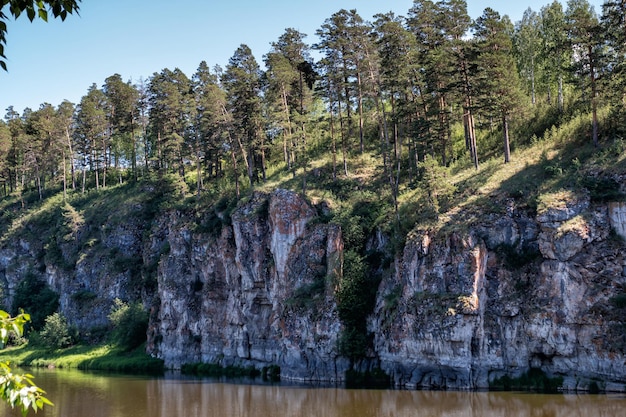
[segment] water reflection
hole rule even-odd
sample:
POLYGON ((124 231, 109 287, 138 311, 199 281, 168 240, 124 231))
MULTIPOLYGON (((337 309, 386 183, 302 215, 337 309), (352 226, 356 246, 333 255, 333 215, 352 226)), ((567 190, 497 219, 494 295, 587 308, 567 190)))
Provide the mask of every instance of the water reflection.
MULTIPOLYGON (((435 416, 458 417, 612 417, 623 416, 626 405, 624 396, 593 396, 521 394, 517 393, 480 393, 378 390, 352 390, 336 388, 306 388, 290 386, 271 386, 227 383, 171 377, 156 378, 113 376, 61 370, 34 370, 37 382, 48 391, 48 395, 57 405, 36 415, 48 417, 133 417, 141 416, 160 417, 292 417, 299 416, 334 417, 409 417, 428 417, 435 416)), ((5 410, 0 405, 0 415, 20 417, 18 411, 5 410)))

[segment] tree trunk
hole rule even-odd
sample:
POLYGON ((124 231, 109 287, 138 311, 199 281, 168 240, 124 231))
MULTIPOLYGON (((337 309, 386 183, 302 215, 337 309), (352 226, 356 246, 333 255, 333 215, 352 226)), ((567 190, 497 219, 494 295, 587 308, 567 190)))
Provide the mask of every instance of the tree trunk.
POLYGON ((65 151, 66 150, 62 149, 62 154, 63 174, 63 202, 65 203, 67 200, 67 182, 66 175, 67 177, 66 168, 66 160, 65 151))
POLYGON ((96 151, 94 148, 93 155, 93 159, 95 163, 95 182, 96 190, 99 190, 99 163, 97 158, 96 157, 96 151))
POLYGON ((344 133, 343 118, 341 108, 341 100, 339 97, 338 102, 338 114, 340 122, 340 131, 342 147, 343 166, 344 170, 344 176, 348 176, 347 153, 346 139, 344 133))
POLYGON ((439 118, 440 130, 439 134, 440 136, 441 148, 442 166, 447 166, 447 126, 446 107, 445 96, 440 93, 438 103, 439 101, 439 118))
POLYGON ((235 183, 235 187, 237 200, 239 200, 240 196, 240 190, 239 177, 237 159, 236 155, 235 148, 230 132, 228 135, 231 146, 230 145, 231 151, 231 155, 233 167, 235 183))
POLYGON ((558 83, 558 108, 560 112, 564 112, 564 102, 563 83, 563 79, 562 74, 559 74, 558 83))
POLYGON ((202 187, 202 179, 201 181, 202 176, 201 163, 201 159, 198 151, 197 150, 196 154, 197 180, 197 194, 199 197, 202 187))
POLYGON ((65 132, 68 145, 69 156, 70 162, 71 177, 72 183, 72 190, 76 190, 75 171, 74 156, 71 138, 69 132, 68 128, 66 126, 65 132))
POLYGON ((260 145, 261 159, 261 164, 262 178, 264 184, 267 180, 266 175, 266 165, 265 144, 265 139, 263 134, 261 133, 256 133, 260 136, 260 140, 261 146, 260 145))
POLYGON ((133 178, 136 182, 138 177, 137 172, 137 146, 135 137, 134 116, 131 116, 131 122, 130 120, 131 126, 131 141, 132 145, 131 158, 131 167, 133 174, 133 178))
POLYGON ((282 100, 283 109, 285 113, 285 117, 287 122, 287 129, 283 131, 283 147, 284 159, 287 165, 288 169, 291 169, 291 165, 293 162, 291 155, 292 150, 289 148, 291 148, 288 144, 292 135, 292 131, 291 122, 286 90, 284 85, 281 85, 282 92, 281 96, 282 100))
POLYGON ((107 153, 106 144, 103 137, 102 146, 103 144, 103 158, 104 156, 103 163, 103 168, 102 183, 102 187, 106 189, 106 180, 107 172, 108 160, 107 153))
POLYGON ((333 104, 331 100, 330 107, 330 129, 332 148, 332 152, 333 180, 336 180, 337 176, 336 172, 337 164, 337 157, 336 142, 334 126, 334 113, 333 104))
POLYGON ((592 138, 594 147, 598 147, 599 141, 597 109, 597 89, 595 73, 595 63, 593 57, 593 45, 588 45, 589 62, 590 70, 591 92, 592 118, 592 138))
POLYGON ((535 80, 535 71, 534 67, 535 65, 534 61, 534 57, 535 56, 531 57, 531 102, 533 106, 536 104, 535 80))
POLYGON ((504 162, 509 164, 510 160, 510 147, 509 134, 508 119, 506 113, 503 113, 502 118, 503 128, 504 150, 504 162))
POLYGON ((81 193, 83 194, 85 193, 86 177, 86 165, 87 167, 86 155, 83 159, 82 174, 82 186, 81 193))
POLYGON ((359 139, 360 153, 363 154, 364 152, 364 130, 363 107, 363 101, 362 84, 360 72, 357 72, 358 92, 358 101, 359 123, 359 139))
POLYGON ((475 128, 474 117, 471 111, 471 107, 470 106, 469 116, 468 114, 470 133, 470 137, 472 153, 472 157, 475 169, 479 169, 479 162, 477 152, 477 145, 475 128))

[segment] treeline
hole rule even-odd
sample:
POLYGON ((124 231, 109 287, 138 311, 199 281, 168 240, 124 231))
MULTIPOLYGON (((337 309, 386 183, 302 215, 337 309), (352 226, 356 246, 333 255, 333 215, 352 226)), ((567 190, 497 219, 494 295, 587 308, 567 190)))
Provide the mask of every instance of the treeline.
POLYGON ((483 154, 478 132, 488 130, 500 134, 504 163, 511 159, 510 124, 522 124, 534 106, 544 103, 563 113, 568 105, 581 107, 593 115, 589 136, 596 145, 600 136, 597 114, 599 103, 611 104, 617 125, 624 112, 626 32, 626 3, 615 0, 606 1, 599 16, 586 0, 569 0, 565 8, 557 0, 537 12, 529 9, 517 24, 488 7, 477 20, 470 19, 464 0, 416 1, 404 17, 391 13, 375 15, 370 23, 353 10, 340 10, 325 21, 316 33, 319 42, 309 46, 305 34, 288 28, 263 57, 264 71, 248 46, 240 45, 224 69, 202 62, 191 78, 178 69, 165 69, 138 83, 125 82, 118 73, 106 79, 101 87, 93 84, 79 103, 42 104, 38 110, 25 109, 21 115, 10 106, 0 127, 0 181, 5 193, 36 189, 42 199, 47 188, 63 186, 63 191, 105 187, 111 181, 134 180, 151 172, 180 174, 194 180, 199 193, 207 183, 225 178, 239 195, 240 188, 267 180, 269 167, 282 167, 302 179, 303 191, 315 145, 331 155, 332 179, 350 174, 352 155, 374 150, 395 203, 402 183, 412 181, 418 174, 419 162, 430 156, 443 165, 465 157, 477 168, 483 154), (312 59, 313 50, 320 59, 312 59))

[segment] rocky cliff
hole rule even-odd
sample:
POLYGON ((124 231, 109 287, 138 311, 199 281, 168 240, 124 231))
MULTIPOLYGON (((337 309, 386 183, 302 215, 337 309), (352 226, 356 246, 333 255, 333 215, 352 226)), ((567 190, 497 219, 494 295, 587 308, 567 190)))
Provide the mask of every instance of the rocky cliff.
MULTIPOLYGON (((337 344, 344 327, 339 319, 336 292, 342 276, 343 244, 340 226, 323 222, 316 209, 294 192, 277 190, 270 194, 254 193, 231 214, 217 210, 193 213, 172 209, 160 213, 150 225, 138 220, 142 205, 128 206, 122 221, 101 225, 79 224, 54 247, 31 236, 4 240, 0 249, 0 281, 5 305, 9 305, 18 284, 28 274, 38 274, 60 295, 60 310, 84 331, 104 324, 113 299, 140 300, 151 310, 147 350, 175 369, 185 363, 201 362, 260 367, 278 364, 283 378, 307 381, 342 381, 351 365, 362 371, 379 367, 391 376, 394 385, 410 388, 485 388, 495 379, 506 375, 516 377, 532 368, 563 378, 567 389, 586 389, 593 383, 610 390, 626 391, 625 325, 626 247, 626 203, 592 203, 588 196, 565 193, 550 196, 550 202, 533 213, 516 207, 512 199, 497 213, 489 214, 472 223, 454 222, 436 229, 415 229, 382 277, 374 310, 367 320, 371 341, 366 358, 355 362, 341 356, 337 344), (197 227, 201 217, 212 216, 211 227, 197 227), (82 241, 78 250, 72 241, 82 241), (54 249, 57 256, 46 255, 54 249)), ((384 251, 387 238, 378 232, 369 249, 384 251)))
POLYGON ((370 323, 376 352, 384 370, 391 374, 396 384, 408 387, 466 388, 488 387, 490 382, 504 375, 518 377, 532 368, 538 368, 552 376, 564 377, 563 386, 568 389, 586 389, 593 380, 610 390, 624 391, 626 378, 623 310, 615 311, 614 300, 622 294, 626 276, 626 246, 618 235, 624 226, 623 204, 591 205, 587 196, 555 195, 553 205, 542 210, 533 218, 515 209, 512 200, 505 213, 485 219, 479 224, 464 231, 438 232, 420 231, 410 239, 392 274, 381 284, 377 306, 370 323))
POLYGON ((277 365, 281 367, 283 377, 302 380, 341 380, 346 368, 345 361, 336 354, 336 347, 341 325, 338 319, 334 297, 334 285, 341 270, 343 244, 339 226, 315 223, 316 211, 296 194, 281 189, 269 195, 256 194, 232 214, 232 225, 223 227, 218 235, 194 234, 189 230, 186 219, 173 212, 163 223, 171 251, 160 260, 158 271, 158 294, 151 326, 150 352, 165 360, 168 366, 179 367, 182 363, 199 362, 218 363, 222 365, 257 366, 277 365), (311 297, 310 303, 299 303, 299 297, 311 297), (303 293, 308 287, 310 294, 303 293))

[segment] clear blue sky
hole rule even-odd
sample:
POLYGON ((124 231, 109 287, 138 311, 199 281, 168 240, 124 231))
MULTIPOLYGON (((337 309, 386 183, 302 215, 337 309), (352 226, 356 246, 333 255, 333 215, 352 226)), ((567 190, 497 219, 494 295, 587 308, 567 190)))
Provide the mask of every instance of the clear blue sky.
MULTIPOLYGON (((316 43, 315 31, 334 13, 341 9, 356 9, 365 20, 372 20, 373 14, 391 11, 404 16, 413 4, 412 0, 142 0, 82 0, 80 16, 69 16, 65 22, 53 20, 47 23, 39 21, 31 23, 22 15, 17 21, 9 20, 6 50, 9 73, 0 71, 0 117, 4 117, 6 108, 11 104, 20 114, 26 106, 36 110, 44 101, 58 106, 65 98, 77 104, 92 83, 101 86, 108 76, 118 73, 126 80, 146 79, 165 68, 179 68, 190 77, 203 59, 211 66, 218 64, 224 67, 238 46, 244 42, 250 47, 258 62, 262 64, 262 58, 269 50, 271 42, 276 41, 286 28, 292 27, 308 35, 307 42, 316 43)), ((468 11, 472 19, 480 16, 485 7, 489 7, 509 16, 513 22, 519 21, 528 6, 536 11, 553 0, 500 1, 468 0, 468 11)), ((589 0, 599 15, 603 0, 589 0)))

